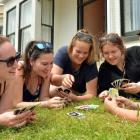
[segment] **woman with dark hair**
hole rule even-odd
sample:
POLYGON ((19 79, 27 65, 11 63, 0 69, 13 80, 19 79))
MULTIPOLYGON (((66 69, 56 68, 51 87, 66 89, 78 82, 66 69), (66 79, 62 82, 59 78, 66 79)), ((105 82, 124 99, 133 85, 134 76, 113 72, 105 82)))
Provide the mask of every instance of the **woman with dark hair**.
POLYGON ((17 84, 14 79, 15 79, 15 75, 17 66, 17 63, 20 57, 20 53, 16 53, 15 49, 11 44, 8 38, 4 37, 5 36, 0 36, 0 125, 6 126, 9 127, 16 127, 24 125, 31 119, 33 119, 34 114, 32 112, 28 111, 21 113, 17 115, 14 114, 14 111, 8 111, 8 110, 13 108, 15 104, 14 101, 16 84, 17 84))
MULTIPOLYGON (((16 102, 21 102, 17 105, 20 106, 24 106, 35 105, 39 103, 40 103, 39 106, 44 107, 53 108, 57 107, 55 108, 63 107, 64 103, 64 99, 63 101, 60 97, 56 97, 49 99, 49 91, 51 72, 53 61, 53 48, 51 44, 47 42, 41 41, 32 41, 28 43, 26 48, 25 50, 24 63, 22 64, 19 63, 19 66, 17 70, 17 75, 20 85, 24 86, 23 87, 23 97, 21 97, 22 93, 19 98, 18 95, 17 94, 17 99, 21 99, 16 102)), ((22 90, 21 86, 20 89, 22 90)))
POLYGON ((140 99, 140 52, 140 46, 134 46, 127 49, 125 47, 121 38, 118 34, 112 33, 106 35, 100 39, 100 48, 102 55, 103 56, 105 60, 101 65, 99 70, 98 85, 100 95, 98 96, 104 100, 104 105, 106 110, 120 117, 121 118, 133 121, 138 121, 140 120, 139 109, 140 103, 137 103, 130 100, 126 98, 125 97, 136 97, 134 98, 140 99), (112 82, 117 79, 121 79, 122 78, 126 78, 130 80, 130 83, 126 83, 121 86, 123 87, 120 87, 119 94, 120 96, 115 99, 111 98, 109 93, 108 90, 112 87, 111 82, 112 82), (120 97, 122 96, 126 96, 124 97, 120 97))
POLYGON ((134 46, 127 49, 125 47, 121 38, 121 37, 118 36, 118 34, 112 33, 106 35, 100 39, 100 48, 102 55, 103 56, 105 60, 101 65, 99 70, 98 83, 98 87, 99 91, 98 92, 100 93, 105 90, 109 90, 110 87, 112 87, 111 82, 113 82, 115 80, 125 78, 130 80, 130 83, 124 85, 120 91, 119 90, 120 95, 127 97, 134 97, 138 99, 140 98, 140 82, 139 84, 140 78, 140 47, 138 46, 134 46))
POLYGON ((70 94, 66 94, 62 91, 58 91, 56 87, 51 85, 50 92, 51 96, 57 96, 69 98, 70 100, 77 101, 85 100, 90 99, 94 96, 96 96, 97 81, 97 77, 98 73, 95 61, 94 60, 94 44, 92 35, 88 33, 88 31, 84 29, 82 29, 75 34, 69 46, 65 46, 60 48, 57 52, 54 59, 54 64, 52 70, 52 74, 51 81, 53 85, 61 86, 62 85, 70 89, 70 94))

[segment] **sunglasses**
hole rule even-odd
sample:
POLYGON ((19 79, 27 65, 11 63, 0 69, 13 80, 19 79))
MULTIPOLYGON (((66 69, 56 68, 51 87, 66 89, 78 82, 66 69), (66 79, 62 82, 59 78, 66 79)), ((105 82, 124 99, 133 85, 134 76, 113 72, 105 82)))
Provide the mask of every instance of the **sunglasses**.
POLYGON ((42 50, 45 49, 53 49, 52 44, 48 42, 38 42, 35 44, 35 48, 42 50))
POLYGON ((93 43, 93 36, 82 32, 78 32, 75 36, 79 38, 80 39, 82 39, 91 43, 92 41, 93 43))
POLYGON ((14 56, 10 57, 9 57, 5 59, 0 59, 0 62, 4 62, 7 63, 7 67, 10 67, 14 65, 15 61, 17 61, 18 62, 21 56, 20 52, 17 52, 15 56, 13 57, 14 56))
POLYGON ((34 46, 32 47, 31 48, 29 52, 29 56, 31 56, 33 53, 35 49, 42 50, 52 51, 53 49, 53 47, 51 43, 49 42, 42 41, 40 42, 36 42, 34 46))

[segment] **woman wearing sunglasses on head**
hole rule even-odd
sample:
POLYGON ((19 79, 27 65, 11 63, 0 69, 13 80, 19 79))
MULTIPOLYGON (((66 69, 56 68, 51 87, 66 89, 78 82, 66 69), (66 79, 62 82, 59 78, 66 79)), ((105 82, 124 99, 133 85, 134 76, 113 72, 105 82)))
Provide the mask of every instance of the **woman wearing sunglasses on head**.
POLYGON ((52 68, 53 60, 53 48, 51 44, 47 42, 41 41, 32 41, 28 43, 25 50, 24 63, 22 64, 19 63, 19 66, 17 70, 17 75, 19 82, 17 83, 21 83, 22 87, 18 87, 22 90, 23 88, 23 97, 19 94, 15 97, 17 97, 17 102, 21 102, 16 106, 26 106, 35 105, 39 103, 41 103, 38 105, 42 107, 55 108, 60 108, 64 106, 64 99, 63 101, 60 97, 56 97, 49 99, 49 93, 50 79, 51 75, 50 73, 52 68))
POLYGON ((94 60, 94 50, 93 39, 92 35, 89 34, 87 30, 83 29, 79 31, 78 31, 72 39, 72 40, 69 46, 65 46, 60 48, 57 52, 54 59, 54 64, 52 70, 52 74, 51 80, 52 84, 50 90, 50 95, 52 96, 56 96, 65 97, 73 101, 78 101, 90 99, 94 96, 96 96, 97 81, 97 77, 98 73, 95 61, 94 60), (62 91, 61 92, 57 90, 57 87, 53 86, 54 85, 59 86, 63 86, 68 88, 72 91, 68 94, 67 94, 62 91))
POLYGON ((17 65, 17 61, 18 61, 20 57, 20 53, 16 53, 15 49, 11 44, 8 38, 4 37, 5 36, 0 36, 0 125, 6 126, 9 127, 16 127, 21 126, 25 124, 34 116, 32 112, 28 111, 29 112, 20 113, 22 114, 16 115, 15 116, 14 111, 8 111, 8 110, 13 108, 14 106, 14 95, 15 97, 14 91, 16 84, 15 82, 14 82, 17 65))

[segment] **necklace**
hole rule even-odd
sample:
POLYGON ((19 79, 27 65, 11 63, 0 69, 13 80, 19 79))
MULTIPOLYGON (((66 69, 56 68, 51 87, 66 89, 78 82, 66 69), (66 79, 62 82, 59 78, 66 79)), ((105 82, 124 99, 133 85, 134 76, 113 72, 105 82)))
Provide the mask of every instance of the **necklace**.
POLYGON ((123 71, 122 78, 124 78, 126 73, 125 68, 125 62, 124 60, 123 67, 123 71))

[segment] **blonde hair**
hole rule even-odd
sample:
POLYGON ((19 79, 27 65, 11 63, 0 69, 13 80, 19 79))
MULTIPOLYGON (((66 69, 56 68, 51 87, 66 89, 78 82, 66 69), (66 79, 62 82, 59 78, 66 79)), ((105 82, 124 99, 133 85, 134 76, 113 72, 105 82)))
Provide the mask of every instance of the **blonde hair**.
POLYGON ((92 64, 94 60, 94 47, 93 36, 90 34, 89 34, 88 30, 84 29, 82 29, 78 31, 72 39, 70 44, 68 48, 68 53, 71 54, 73 49, 74 44, 76 41, 76 40, 85 42, 89 44, 90 46, 89 53, 87 58, 86 61, 88 64, 92 64))

